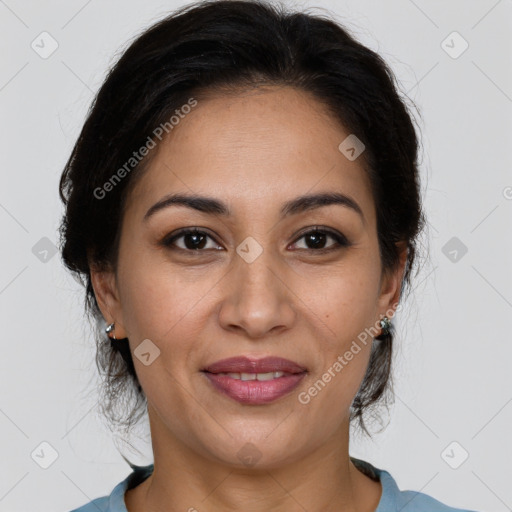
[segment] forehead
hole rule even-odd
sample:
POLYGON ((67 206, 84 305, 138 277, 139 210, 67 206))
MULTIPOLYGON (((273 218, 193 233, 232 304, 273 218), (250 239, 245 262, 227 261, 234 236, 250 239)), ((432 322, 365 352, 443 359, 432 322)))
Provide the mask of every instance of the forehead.
POLYGON ((155 154, 133 192, 138 201, 130 201, 130 209, 136 209, 138 217, 143 216, 146 210, 164 195, 175 191, 219 197, 232 204, 235 211, 245 205, 253 211, 279 207, 284 201, 303 194, 330 191, 338 191, 355 198, 365 213, 365 217, 372 219, 374 215, 369 179, 365 170, 362 156, 352 161, 346 158, 337 147, 350 133, 327 110, 324 105, 307 93, 290 87, 267 87, 233 94, 220 94, 197 98, 197 106, 189 113, 181 117, 179 122, 159 144, 155 154))

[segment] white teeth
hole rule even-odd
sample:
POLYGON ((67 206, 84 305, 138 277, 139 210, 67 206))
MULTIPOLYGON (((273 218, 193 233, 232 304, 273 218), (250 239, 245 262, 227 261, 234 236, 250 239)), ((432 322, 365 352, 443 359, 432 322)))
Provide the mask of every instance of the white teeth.
POLYGON ((264 381, 272 380, 272 379, 281 377, 286 373, 279 371, 275 372, 261 373, 253 374, 255 373, 233 373, 235 372, 225 373, 223 372, 216 374, 222 376, 228 376, 235 379, 245 381, 253 380, 264 381))
POLYGON ((270 372, 268 373, 261 373, 257 374, 257 380, 262 381, 271 380, 280 377, 285 374, 282 372, 270 372))

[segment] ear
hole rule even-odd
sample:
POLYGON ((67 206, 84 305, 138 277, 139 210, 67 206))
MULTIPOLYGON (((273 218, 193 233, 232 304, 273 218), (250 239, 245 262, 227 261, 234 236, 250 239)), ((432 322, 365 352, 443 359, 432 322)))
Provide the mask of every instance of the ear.
POLYGON ((384 272, 382 277, 378 303, 379 321, 384 315, 391 319, 394 315, 400 300, 401 287, 407 261, 408 251, 408 247, 406 242, 401 242, 396 245, 399 249, 399 262, 395 269, 384 272))
POLYGON ((90 265, 90 272, 91 282, 98 305, 108 325, 115 322, 115 329, 114 334, 117 339, 127 338, 127 334, 124 327, 123 314, 116 281, 116 276, 114 270, 101 270, 90 265))

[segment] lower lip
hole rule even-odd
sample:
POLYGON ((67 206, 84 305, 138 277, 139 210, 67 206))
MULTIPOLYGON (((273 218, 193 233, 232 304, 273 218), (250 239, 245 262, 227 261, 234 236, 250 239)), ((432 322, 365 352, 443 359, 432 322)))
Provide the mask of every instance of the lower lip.
POLYGON ((204 372, 215 388, 238 402, 246 404, 256 405, 269 403, 291 392, 299 383, 307 372, 279 377, 268 381, 260 381, 256 380, 244 381, 225 376, 204 372))

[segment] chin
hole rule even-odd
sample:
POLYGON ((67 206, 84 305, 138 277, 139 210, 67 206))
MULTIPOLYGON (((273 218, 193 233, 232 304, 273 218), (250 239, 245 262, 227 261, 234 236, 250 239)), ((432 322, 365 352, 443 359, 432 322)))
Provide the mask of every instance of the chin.
MULTIPOLYGON (((208 444, 204 443, 202 448, 208 451, 207 457, 221 464, 247 470, 268 470, 277 468, 303 458, 303 451, 298 449, 296 440, 293 444, 294 450, 291 450, 281 435, 274 438, 268 433, 275 429, 275 425, 258 436, 253 435, 247 436, 240 432, 240 436, 228 436, 222 440, 209 440, 208 444)), ((293 435, 286 435, 284 439, 293 439, 293 435)))

